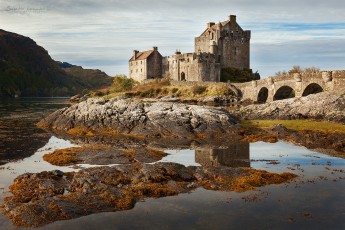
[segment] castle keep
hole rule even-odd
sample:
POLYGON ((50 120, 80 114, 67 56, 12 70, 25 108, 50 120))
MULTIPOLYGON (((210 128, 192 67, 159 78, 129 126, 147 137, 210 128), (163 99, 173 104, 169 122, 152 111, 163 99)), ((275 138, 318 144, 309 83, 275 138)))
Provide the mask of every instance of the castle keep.
POLYGON ((132 57, 129 61, 129 76, 135 80, 141 82, 145 80, 164 77, 168 77, 173 80, 182 81, 207 81, 220 82, 220 77, 221 69, 230 67, 239 68, 250 68, 250 43, 251 31, 245 31, 238 25, 235 15, 230 15, 227 21, 217 23, 211 22, 207 23, 207 28, 200 36, 195 38, 195 42, 194 53, 183 53, 176 51, 174 55, 163 57, 159 52, 157 46, 152 50, 141 52, 135 50, 132 57))

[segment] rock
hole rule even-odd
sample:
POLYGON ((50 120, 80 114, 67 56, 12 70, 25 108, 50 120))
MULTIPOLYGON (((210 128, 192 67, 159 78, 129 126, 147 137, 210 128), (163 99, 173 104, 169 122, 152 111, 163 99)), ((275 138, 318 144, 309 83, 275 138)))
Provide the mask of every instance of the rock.
POLYGON ((95 213, 126 210, 133 208, 136 202, 148 198, 171 196, 191 191, 200 186, 206 189, 244 192, 263 185, 284 183, 292 179, 297 175, 290 173, 275 174, 260 170, 222 167, 216 168, 205 168, 193 166, 186 167, 175 163, 167 163, 145 164, 138 163, 136 164, 85 169, 72 173, 68 173, 63 177, 56 177, 53 172, 40 172, 34 179, 30 174, 16 178, 10 189, 14 196, 6 198, 3 207, 3 213, 12 220, 14 224, 18 226, 35 227, 42 226, 55 221, 77 218, 95 213), (69 193, 64 193, 66 188, 69 193))
POLYGON ((271 131, 275 132, 279 135, 280 134, 285 134, 288 130, 284 125, 280 124, 278 124, 274 125, 271 129, 271 131))
POLYGON ((56 176, 61 177, 65 174, 61 171, 59 170, 55 170, 51 172, 56 176))
POLYGON ((320 119, 340 122, 345 123, 345 91, 332 91, 309 95, 304 97, 286 99, 284 100, 274 101, 269 103, 257 105, 251 105, 244 107, 240 109, 239 114, 242 118, 249 119, 302 119, 300 118, 320 119))
MULTIPOLYGON (((136 162, 147 163, 152 163, 160 160, 168 154, 161 151, 156 150, 147 148, 127 149, 119 149, 107 146, 98 146, 92 146, 76 147, 57 150, 51 153, 43 155, 43 159, 51 164, 61 166, 66 166, 78 164, 100 165, 121 164, 128 164, 136 162)), ((56 170, 52 172, 58 176, 63 176, 63 172, 56 170)))
POLYGON ((145 103, 138 100, 125 99, 121 100, 114 99, 92 98, 68 108, 61 109, 49 115, 38 124, 41 127, 73 132, 84 135, 90 132, 105 132, 116 134, 122 134, 135 136, 152 137, 194 138, 195 136, 218 137, 224 134, 229 134, 234 133, 237 129, 236 122, 236 118, 227 111, 221 108, 204 106, 190 105, 168 102, 163 102, 145 103))

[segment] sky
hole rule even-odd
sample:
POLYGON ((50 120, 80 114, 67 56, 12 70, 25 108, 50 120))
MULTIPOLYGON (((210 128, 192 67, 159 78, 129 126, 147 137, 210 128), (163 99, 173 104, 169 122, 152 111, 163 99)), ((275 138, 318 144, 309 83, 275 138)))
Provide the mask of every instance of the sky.
POLYGON ((177 48, 184 52, 194 52, 194 37, 198 36, 204 31, 207 22, 226 21, 229 15, 237 15, 237 21, 243 29, 252 31, 251 46, 251 69, 259 72, 262 78, 273 75, 279 71, 288 70, 295 65, 306 67, 316 66, 323 70, 345 69, 345 1, 337 0, 214 0, 172 0, 32 0, 0 0, 0 28, 12 32, 30 37, 47 50, 53 59, 83 66, 85 68, 101 69, 111 76, 118 74, 128 74, 128 62, 134 50, 149 50, 156 45, 163 56, 172 55, 177 48))

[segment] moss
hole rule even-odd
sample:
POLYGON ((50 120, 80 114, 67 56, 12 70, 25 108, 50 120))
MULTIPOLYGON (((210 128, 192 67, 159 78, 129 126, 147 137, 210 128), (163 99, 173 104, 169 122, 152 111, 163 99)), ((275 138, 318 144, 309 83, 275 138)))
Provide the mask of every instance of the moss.
POLYGON ((158 158, 162 158, 166 156, 167 156, 167 152, 166 154, 165 152, 153 149, 147 149, 149 154, 149 155, 154 156, 158 158))
POLYGON ((71 135, 80 136, 93 136, 94 134, 94 132, 93 131, 88 129, 85 127, 75 127, 70 129, 69 129, 67 133, 71 135))
POLYGON ((340 133, 345 134, 345 125, 340 123, 326 121, 306 120, 242 120, 241 125, 246 128, 260 128, 262 129, 269 128, 277 124, 281 124, 287 128, 288 129, 296 131, 302 131, 307 130, 324 132, 329 133, 340 133))
POLYGON ((247 168, 243 169, 250 175, 242 176, 240 177, 235 179, 231 184, 231 189, 237 192, 242 192, 255 189, 256 187, 260 187, 272 184, 279 184, 284 183, 293 179, 297 177, 297 175, 295 174, 290 173, 286 172, 280 174, 268 172, 263 170, 258 170, 247 168))
POLYGON ((82 150, 80 147, 72 147, 74 148, 69 148, 65 149, 57 150, 52 153, 49 154, 45 154, 43 157, 44 160, 54 165, 61 166, 67 166, 72 164, 76 164, 78 161, 77 157, 78 153, 82 150))

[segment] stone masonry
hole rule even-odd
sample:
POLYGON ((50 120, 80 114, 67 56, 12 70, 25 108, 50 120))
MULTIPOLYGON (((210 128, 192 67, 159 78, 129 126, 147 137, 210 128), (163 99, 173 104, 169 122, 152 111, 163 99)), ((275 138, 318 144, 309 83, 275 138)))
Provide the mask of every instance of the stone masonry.
POLYGON ((207 28, 200 36, 195 38, 195 42, 194 53, 182 53, 178 51, 173 55, 160 58, 161 56, 156 47, 152 50, 141 52, 135 50, 133 55, 129 62, 129 76, 135 80, 141 82, 148 79, 167 77, 173 80, 180 81, 205 81, 220 82, 220 77, 221 69, 230 67, 239 68, 250 68, 250 45, 251 31, 245 31, 238 25, 235 15, 230 15, 227 21, 217 23, 211 22, 207 23, 207 28))

